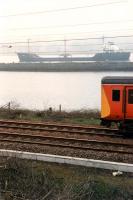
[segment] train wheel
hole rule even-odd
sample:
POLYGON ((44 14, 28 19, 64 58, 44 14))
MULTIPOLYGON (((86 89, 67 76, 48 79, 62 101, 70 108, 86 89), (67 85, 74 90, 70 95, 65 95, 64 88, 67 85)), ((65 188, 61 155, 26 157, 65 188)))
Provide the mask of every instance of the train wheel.
POLYGON ((110 121, 102 120, 100 124, 101 126, 105 126, 109 128, 111 126, 111 122, 110 121))

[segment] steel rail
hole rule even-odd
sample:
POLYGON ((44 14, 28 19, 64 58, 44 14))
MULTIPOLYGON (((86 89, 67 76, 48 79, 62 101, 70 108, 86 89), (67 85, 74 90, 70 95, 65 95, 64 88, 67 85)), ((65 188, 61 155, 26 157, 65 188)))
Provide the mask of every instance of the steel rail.
POLYGON ((133 153, 131 152, 120 150, 114 150, 104 149, 96 148, 98 149, 91 147, 81 147, 74 145, 57 144, 54 144, 46 142, 45 143, 43 142, 37 142, 33 141, 35 142, 31 141, 33 142, 29 141, 15 140, 9 139, 0 139, 0 141, 9 142, 17 143, 28 144, 35 145, 33 144, 47 146, 63 148, 68 148, 82 150, 89 150, 101 152, 115 153, 132 155, 133 153))
POLYGON ((88 130, 92 129, 93 130, 98 130, 111 132, 114 131, 118 131, 118 129, 112 129, 100 127, 91 126, 75 125, 62 124, 46 123, 40 123, 36 122, 36 123, 31 122, 17 121, 10 121, 0 120, 0 124, 6 124, 4 123, 9 124, 23 125, 34 126, 38 126, 47 127, 51 127, 56 128, 54 127, 61 128, 70 128, 70 129, 74 128, 88 130))
POLYGON ((32 127, 23 127, 11 125, 11 126, 4 125, 0 125, 0 128, 9 128, 18 129, 27 130, 38 131, 42 131, 55 132, 66 133, 70 133, 84 135, 89 135, 87 134, 92 135, 99 135, 104 136, 119 137, 123 137, 123 135, 111 133, 107 133, 95 132, 91 132, 91 128, 89 131, 85 131, 85 133, 82 129, 82 131, 77 130, 73 130, 67 129, 69 130, 57 129, 46 128, 32 127))
POLYGON ((16 133, 0 132, 0 136, 9 137, 15 137, 15 140, 10 138, 8 139, 1 139, 0 137, 0 140, 5 141, 9 141, 23 143, 27 143, 27 140, 26 141, 22 140, 23 137, 23 139, 31 139, 35 140, 35 139, 40 140, 42 141, 36 141, 38 142, 32 141, 28 141, 28 143, 35 144, 44 144, 44 146, 46 142, 43 141, 46 140, 54 141, 54 144, 50 143, 47 143, 52 145, 49 146, 56 146, 54 145, 65 147, 63 146, 68 147, 75 148, 75 144, 68 145, 62 144, 62 143, 63 142, 79 143, 80 145, 83 144, 103 145, 109 148, 109 145, 115 145, 115 148, 117 145, 117 149, 119 147, 125 148, 124 147, 132 149, 130 150, 132 151, 115 150, 96 148, 88 147, 76 146, 76 148, 81 149, 90 149, 109 152, 118 152, 122 153, 133 154, 132 148, 133 150, 133 145, 131 144, 120 143, 103 141, 92 140, 80 139, 73 138, 57 137, 50 136, 34 135, 24 134, 16 133), (61 142, 61 143, 61 144, 55 144, 56 141, 61 142), (16 137, 17 137, 21 138, 21 139, 17 140, 16 137))
POLYGON ((0 121, 0 128, 10 128, 26 130, 41 131, 58 132, 72 133, 86 135, 90 134, 91 135, 112 136, 110 137, 123 137, 123 135, 119 134, 117 131, 117 129, 112 129, 92 127, 77 126, 63 125, 52 124, 34 123, 20 122, 8 121, 0 121), (10 124, 11 125, 6 125, 6 124, 10 124), (37 127, 40 126, 42 127, 37 127), (66 129, 68 130, 63 130, 66 129), (23 126, 21 125, 25 125, 23 126), (25 126, 26 125, 26 128, 25 126), (76 129, 78 130, 75 130, 76 129))

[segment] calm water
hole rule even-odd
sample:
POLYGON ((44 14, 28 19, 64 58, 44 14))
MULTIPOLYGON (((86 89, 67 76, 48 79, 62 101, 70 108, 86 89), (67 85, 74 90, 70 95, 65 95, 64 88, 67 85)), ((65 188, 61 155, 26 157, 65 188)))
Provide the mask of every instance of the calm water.
POLYGON ((99 73, 87 72, 61 72, 4 72, 0 72, 0 107, 11 101, 16 103, 12 103, 14 105, 18 104, 20 107, 32 109, 47 109, 51 107, 58 109, 60 104, 62 105, 62 109, 68 110, 85 109, 100 109, 100 86, 101 78, 105 76, 111 75, 118 76, 116 75, 127 76, 133 76, 133 72, 107 72, 103 73, 103 72, 99 73))

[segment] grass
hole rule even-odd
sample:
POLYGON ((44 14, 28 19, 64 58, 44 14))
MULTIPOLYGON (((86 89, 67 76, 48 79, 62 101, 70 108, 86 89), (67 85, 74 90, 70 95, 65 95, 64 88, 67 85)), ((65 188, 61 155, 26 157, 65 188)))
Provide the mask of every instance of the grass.
POLYGON ((99 111, 95 110, 87 110, 69 111, 71 112, 64 111, 46 110, 40 111, 36 110, 36 111, 20 109, 5 109, 1 108, 0 111, 0 119, 4 119, 23 120, 37 121, 48 122, 58 122, 75 124, 86 125, 96 125, 100 124, 100 115, 99 111))
POLYGON ((97 200, 101 199, 108 200, 121 200, 132 199, 133 195, 133 182, 132 175, 125 174, 119 177, 113 177, 111 171, 88 168, 58 164, 53 164, 33 161, 21 160, 14 158, 8 158, 4 163, 4 165, 1 164, 0 176, 1 190, 8 196, 7 200, 12 199, 18 200, 30 199, 34 200, 38 199, 57 200, 97 200))

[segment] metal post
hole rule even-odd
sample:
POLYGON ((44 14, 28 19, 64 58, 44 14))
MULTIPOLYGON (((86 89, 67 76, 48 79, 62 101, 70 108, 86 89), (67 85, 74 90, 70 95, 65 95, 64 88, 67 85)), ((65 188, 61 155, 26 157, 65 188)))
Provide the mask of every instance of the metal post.
POLYGON ((59 108, 59 112, 61 112, 62 111, 62 107, 60 103, 59 108))
POLYGON ((11 103, 9 101, 8 105, 8 109, 10 113, 11 107, 11 103))

